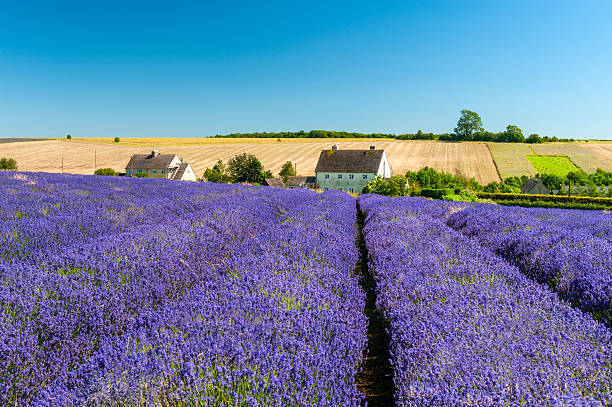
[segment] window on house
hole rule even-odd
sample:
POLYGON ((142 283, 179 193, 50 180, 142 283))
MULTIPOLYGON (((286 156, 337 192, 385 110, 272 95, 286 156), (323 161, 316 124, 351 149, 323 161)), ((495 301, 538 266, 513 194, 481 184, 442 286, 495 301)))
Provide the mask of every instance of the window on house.
POLYGON ((349 174, 349 179, 354 179, 354 174, 349 174))
POLYGON ((161 174, 165 174, 165 170, 163 168, 161 171, 161 174))
POLYGON ((340 179, 342 179, 343 178, 342 174, 338 174, 337 178, 340 179))
POLYGON ((325 174, 324 178, 327 179, 329 179, 330 175, 329 177, 329 174, 325 174))
POLYGON ((349 188, 349 192, 354 193, 354 188, 350 187, 352 188, 349 188))
POLYGON ((329 190, 329 187, 325 187, 324 190, 327 191, 329 190))
POLYGON ((137 171, 136 169, 137 173, 142 173, 142 169, 137 169, 137 171))
POLYGON ((156 174, 157 171, 154 169, 152 170, 151 171, 152 174, 156 174))
POLYGON ((363 174, 362 177, 362 179, 367 180, 368 177, 367 174, 363 174))

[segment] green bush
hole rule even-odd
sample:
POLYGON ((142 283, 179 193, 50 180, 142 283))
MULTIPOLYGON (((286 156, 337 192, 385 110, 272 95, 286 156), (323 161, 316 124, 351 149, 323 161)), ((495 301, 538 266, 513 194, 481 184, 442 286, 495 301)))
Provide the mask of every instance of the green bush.
POLYGON ((17 170, 17 163, 15 159, 13 158, 0 158, 0 170, 17 170))
POLYGON ((394 197, 405 196, 407 192, 406 186, 407 182, 404 176, 399 175, 387 179, 377 176, 371 180, 366 184, 361 192, 362 194, 373 193, 386 196, 394 197))
POLYGON ((117 173, 114 169, 110 168, 99 168, 101 169, 97 169, 94 171, 94 175, 111 176, 115 176, 118 174, 117 173))
POLYGON ((147 174, 145 173, 138 173, 137 172, 136 177, 142 178, 146 178, 147 176, 147 174))
POLYGON ((119 137, 115 137, 114 140, 115 144, 116 143, 120 142, 120 138, 119 137))
POLYGON ((73 137, 69 134, 67 134, 66 137, 67 139, 71 139, 73 137))
POLYGON ((457 191, 457 189, 454 194, 447 194, 442 197, 443 200, 452 201, 475 202, 479 201, 478 197, 471 191, 465 189, 457 191))

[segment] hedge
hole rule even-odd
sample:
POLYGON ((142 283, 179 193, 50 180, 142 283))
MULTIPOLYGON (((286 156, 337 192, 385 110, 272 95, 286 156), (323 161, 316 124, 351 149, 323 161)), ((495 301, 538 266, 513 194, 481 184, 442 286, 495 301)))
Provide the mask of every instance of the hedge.
POLYGON ((454 195, 456 191, 452 188, 437 189, 425 188, 420 190, 419 196, 427 197, 435 199, 441 199, 445 196, 450 195, 454 195))
POLYGON ((514 205, 528 207, 543 207, 573 209, 594 209, 599 210, 612 209, 612 198, 575 196, 570 197, 557 195, 514 194, 504 193, 492 193, 478 192, 477 197, 483 199, 490 199, 502 205, 514 205))
POLYGON ((543 201, 536 201, 514 200, 500 200, 495 202, 500 205, 510 206, 533 207, 555 208, 560 209, 571 209, 594 210, 612 210, 612 206, 608 206, 600 204, 588 203, 573 203, 569 202, 567 203, 559 202, 559 203, 543 201))

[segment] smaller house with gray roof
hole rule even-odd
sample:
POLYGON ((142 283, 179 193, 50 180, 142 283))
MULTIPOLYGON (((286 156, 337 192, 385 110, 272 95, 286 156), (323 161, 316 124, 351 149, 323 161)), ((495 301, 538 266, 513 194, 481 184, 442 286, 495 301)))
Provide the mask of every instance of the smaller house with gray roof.
POLYGON ((521 189, 521 194, 539 194, 546 195, 550 194, 550 190, 544 185, 542 181, 541 176, 537 175, 536 179, 531 179, 525 183, 521 189))
POLYGON ((266 178, 264 181, 264 185, 272 187, 278 187, 283 188, 285 187, 285 183, 284 185, 282 178, 278 177, 276 178, 266 178))
POLYGON ((132 156, 126 167, 126 176, 168 179, 188 181, 196 181, 197 179, 193 170, 189 164, 184 162, 175 154, 160 154, 158 150, 154 150, 149 154, 136 154, 132 156))
POLYGON ((289 176, 286 181, 285 186, 290 189, 303 188, 316 189, 316 177, 312 176, 289 176))
POLYGON ((384 150, 376 150, 373 144, 369 150, 339 150, 335 144, 331 150, 323 150, 320 155, 315 171, 316 185, 323 190, 339 190, 354 193, 360 193, 366 184, 378 175, 386 179, 391 177, 391 168, 384 150))

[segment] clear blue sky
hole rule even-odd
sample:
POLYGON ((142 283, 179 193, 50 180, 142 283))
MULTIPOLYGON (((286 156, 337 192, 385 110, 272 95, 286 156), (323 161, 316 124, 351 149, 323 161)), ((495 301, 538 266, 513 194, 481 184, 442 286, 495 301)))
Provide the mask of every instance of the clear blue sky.
POLYGON ((115 136, 125 137, 182 136, 205 136, 233 132, 327 129, 366 132, 451 132, 463 107, 479 112, 488 131, 500 131, 508 124, 517 124, 524 132, 561 137, 612 139, 612 2, 608 0, 416 1, 287 1, 219 2, 57 1, 39 2, 5 0, 0 3, 0 137, 115 136))

